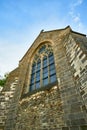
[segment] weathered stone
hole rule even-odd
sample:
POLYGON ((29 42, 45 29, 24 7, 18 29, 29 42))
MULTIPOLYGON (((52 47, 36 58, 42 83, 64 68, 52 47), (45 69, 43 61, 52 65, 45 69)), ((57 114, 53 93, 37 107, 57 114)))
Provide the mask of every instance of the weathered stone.
POLYGON ((72 31, 70 27, 69 26, 63 29, 44 32, 44 31, 41 32, 30 48, 21 60, 20 60, 18 68, 11 72, 6 83, 6 87, 2 90, 0 92, 0 129, 3 130, 86 130, 87 128, 87 40, 86 35, 82 34, 72 31), (55 83, 47 85, 31 92, 29 90, 30 79, 31 71, 31 67, 34 56, 39 48, 45 44, 51 45, 53 50, 56 70, 57 80, 55 83))

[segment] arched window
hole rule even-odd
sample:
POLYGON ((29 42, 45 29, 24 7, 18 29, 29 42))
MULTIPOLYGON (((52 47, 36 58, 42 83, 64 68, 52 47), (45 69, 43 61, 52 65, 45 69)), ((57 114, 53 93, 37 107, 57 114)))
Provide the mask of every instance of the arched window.
POLYGON ((56 74, 55 65, 53 52, 52 48, 49 44, 46 44, 42 45, 39 49, 35 54, 35 55, 32 65, 31 75, 30 78, 31 76, 30 81, 30 91, 32 91, 36 89, 38 89, 42 87, 45 87, 49 84, 56 82, 57 78, 56 79, 56 74))

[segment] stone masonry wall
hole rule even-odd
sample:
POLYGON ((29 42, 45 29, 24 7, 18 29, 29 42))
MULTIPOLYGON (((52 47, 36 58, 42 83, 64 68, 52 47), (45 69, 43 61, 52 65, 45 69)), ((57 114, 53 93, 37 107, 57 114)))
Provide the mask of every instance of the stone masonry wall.
POLYGON ((77 88, 84 102, 84 107, 83 107, 86 111, 87 107, 87 44, 86 46, 87 42, 87 38, 83 36, 73 34, 69 36, 69 40, 66 44, 65 42, 66 46, 65 44, 66 48, 66 52, 69 62, 70 63, 72 72, 75 79, 76 80, 77 88), (74 36, 74 41, 73 39, 74 36), (85 45, 85 49, 84 47, 85 45))
MULTIPOLYGON (((73 52, 71 52, 72 47, 68 47, 70 45, 69 42, 70 40, 68 36, 70 35, 66 32, 65 33, 60 35, 61 36, 57 38, 59 39, 55 39, 54 49, 55 57, 56 68, 57 74, 59 78, 59 88, 61 97, 63 104, 64 115, 64 119, 66 123, 66 124, 70 130, 75 130, 73 129, 79 130, 81 128, 83 130, 84 125, 87 125, 87 114, 85 109, 83 109, 84 103, 82 96, 81 96, 79 91, 78 90, 78 84, 77 86, 76 81, 73 75, 71 67, 69 63, 69 60, 71 60, 71 56, 70 59, 68 59, 67 54, 67 52, 70 57, 70 54, 68 53, 69 49, 71 50, 70 51, 73 56, 73 52), (67 49, 68 48, 66 52, 65 45, 67 49)), ((87 126, 85 126, 85 129, 87 129, 87 126)), ((73 46, 74 46, 73 43, 72 41, 72 45, 73 46)))
MULTIPOLYGON (((85 95, 87 94, 87 68, 86 70, 87 62, 87 56, 85 52, 86 47, 85 49, 83 49, 84 47, 84 40, 82 43, 82 39, 85 39, 86 42, 87 38, 79 34, 75 35, 72 34, 68 36, 64 42, 64 45, 65 49, 68 62, 69 63, 71 72, 73 76, 73 82, 75 82, 75 85, 76 83, 74 90, 77 92, 75 92, 77 96, 73 95, 76 96, 71 100, 73 101, 67 102, 72 105, 70 117, 72 119, 74 119, 74 122, 72 122, 72 125, 80 125, 81 123, 82 127, 81 125, 81 130, 86 130, 87 128, 87 99, 85 95), (79 41, 79 43, 76 39, 76 37, 79 41), (74 116, 76 115, 77 117, 74 116), (67 40, 68 38, 68 42, 67 40), (78 120, 80 121, 77 121, 78 120)), ((72 90, 67 91, 67 92, 71 91, 70 95, 74 94, 72 93, 73 88, 70 89, 72 90)))
POLYGON ((18 115, 16 126, 16 130, 57 130, 55 129, 61 130, 61 127, 65 126, 64 125, 62 117, 63 117, 62 114, 63 116, 62 104, 59 91, 58 86, 55 86, 49 90, 38 92, 36 94, 30 95, 31 96, 25 98, 20 101, 18 115))
POLYGON ((14 82, 10 84, 12 85, 9 86, 9 91, 5 90, 5 92, 3 89, 1 93, 0 91, 0 130, 10 130, 10 127, 8 127, 9 124, 12 125, 15 123, 13 122, 12 124, 8 123, 9 119, 13 120, 11 119, 14 117, 15 119, 15 115, 14 110, 15 110, 13 106, 13 110, 12 107, 14 103, 13 100, 14 94, 16 91, 16 86, 18 82, 18 78, 16 77, 14 82))

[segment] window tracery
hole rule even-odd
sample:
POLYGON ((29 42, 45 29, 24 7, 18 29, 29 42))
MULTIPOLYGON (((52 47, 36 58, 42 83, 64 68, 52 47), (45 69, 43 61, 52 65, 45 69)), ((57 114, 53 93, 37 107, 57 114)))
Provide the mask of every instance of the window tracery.
POLYGON ((44 87, 51 83, 55 82, 57 80, 56 77, 56 73, 54 59, 53 51, 52 47, 48 44, 45 44, 43 45, 39 48, 35 54, 32 65, 31 75, 30 78, 31 76, 30 83, 30 91, 32 91, 36 89, 39 89, 40 87, 44 87))

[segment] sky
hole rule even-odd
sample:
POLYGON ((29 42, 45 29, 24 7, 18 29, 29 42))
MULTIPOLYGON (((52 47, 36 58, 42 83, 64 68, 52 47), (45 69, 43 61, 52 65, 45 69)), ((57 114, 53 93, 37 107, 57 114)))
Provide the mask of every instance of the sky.
POLYGON ((86 15, 87 9, 87 0, 0 0, 0 75, 2 76, 6 73, 10 72, 18 66, 19 62, 31 45, 36 38, 39 34, 42 29, 45 31, 51 30, 64 28, 69 25, 71 26, 72 30, 82 33, 87 34, 87 13, 86 15))

